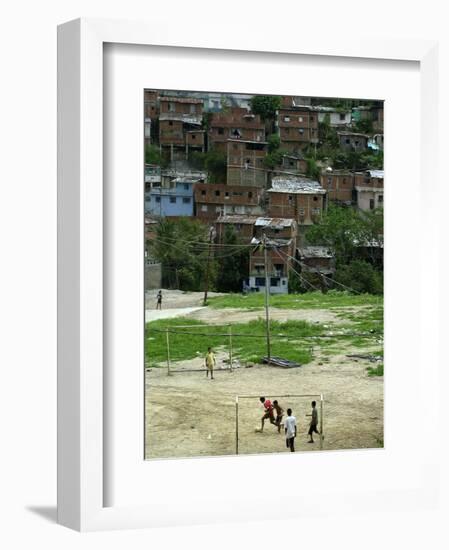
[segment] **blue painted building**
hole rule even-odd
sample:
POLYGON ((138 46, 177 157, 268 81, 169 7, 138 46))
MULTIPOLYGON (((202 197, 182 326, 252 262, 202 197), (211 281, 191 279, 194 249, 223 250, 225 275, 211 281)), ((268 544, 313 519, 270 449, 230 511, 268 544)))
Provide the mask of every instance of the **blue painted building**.
POLYGON ((177 177, 170 181, 169 185, 164 185, 152 188, 145 193, 145 212, 153 216, 168 217, 193 216, 193 186, 198 180, 197 178, 177 177))

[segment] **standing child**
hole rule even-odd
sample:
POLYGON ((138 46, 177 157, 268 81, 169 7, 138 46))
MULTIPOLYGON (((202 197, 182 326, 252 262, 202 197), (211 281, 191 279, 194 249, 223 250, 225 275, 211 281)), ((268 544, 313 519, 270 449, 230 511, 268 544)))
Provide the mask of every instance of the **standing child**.
POLYGON ((270 400, 265 398, 266 397, 260 397, 260 402, 263 404, 264 408, 264 414, 261 419, 261 432, 263 431, 265 419, 269 419, 271 424, 275 424, 274 413, 273 405, 272 404, 270 400))
POLYGON ((205 358, 206 374, 207 379, 210 371, 212 381, 214 378, 213 374, 214 368, 216 364, 216 359, 211 347, 208 347, 208 350, 205 358))
POLYGON ((157 294, 157 303, 156 308, 157 310, 161 310, 162 304, 162 293, 160 289, 157 294))
POLYGON ((292 415, 292 411, 289 407, 287 410, 287 416, 284 421, 285 432, 286 438, 286 447, 290 449, 291 452, 295 452, 294 444, 294 440, 297 434, 296 418, 292 415))
POLYGON ((284 413, 283 409, 279 404, 277 400, 273 400, 273 407, 276 412, 276 416, 275 423, 277 425, 278 429, 278 433, 280 433, 281 429, 281 424, 284 413))
POLYGON ((317 430, 318 422, 318 412, 316 408, 316 401, 312 401, 311 406, 312 404, 312 414, 306 416, 311 416, 312 418, 311 420, 309 429, 308 434, 310 437, 308 443, 314 443, 313 437, 313 433, 319 434, 319 431, 317 430))

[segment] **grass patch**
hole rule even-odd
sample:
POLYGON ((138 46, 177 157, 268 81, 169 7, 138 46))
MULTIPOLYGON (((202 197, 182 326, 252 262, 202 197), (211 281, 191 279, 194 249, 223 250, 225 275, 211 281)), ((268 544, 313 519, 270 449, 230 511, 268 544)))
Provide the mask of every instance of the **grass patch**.
MULTIPOLYGON (((376 306, 382 306, 384 299, 380 296, 367 294, 359 295, 353 295, 346 291, 342 292, 331 290, 325 294, 318 291, 301 294, 290 294, 274 295, 270 296, 270 306, 283 309, 318 309, 339 308, 353 306, 364 306, 369 305, 376 306)), ((264 307, 264 293, 252 293, 247 295, 237 294, 229 294, 225 296, 210 298, 208 302, 210 307, 216 309, 229 308, 258 309, 264 307)), ((376 308, 382 311, 382 307, 376 308)))
MULTIPOLYGON (((167 357, 166 344, 166 329, 176 330, 180 333, 170 333, 170 356, 172 361, 186 360, 204 356, 209 346, 218 349, 228 349, 229 339, 227 327, 218 327, 187 318, 178 318, 155 321, 146 324, 145 353, 147 366, 164 366, 167 357), (176 325, 184 325, 188 328, 175 329, 176 325)), ((271 321, 271 354, 304 364, 309 363, 312 358, 312 347, 315 340, 306 338, 322 334, 322 328, 315 324, 311 324, 304 321, 293 320, 285 322, 271 321)), ((241 361, 259 363, 266 354, 265 321, 260 319, 245 323, 232 325, 233 355, 241 361)))
POLYGON ((375 367, 369 367, 367 368, 368 376, 384 376, 384 367, 383 363, 381 363, 375 367))

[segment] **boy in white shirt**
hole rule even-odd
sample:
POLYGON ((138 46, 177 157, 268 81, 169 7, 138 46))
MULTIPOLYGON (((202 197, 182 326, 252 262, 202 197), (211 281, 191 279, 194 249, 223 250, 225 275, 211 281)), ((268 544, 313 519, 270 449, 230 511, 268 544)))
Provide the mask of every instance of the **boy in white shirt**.
POLYGON ((289 407, 287 410, 287 416, 283 423, 285 428, 286 442, 286 447, 290 449, 291 452, 295 452, 294 444, 294 440, 297 434, 296 419, 292 414, 292 411, 289 407))

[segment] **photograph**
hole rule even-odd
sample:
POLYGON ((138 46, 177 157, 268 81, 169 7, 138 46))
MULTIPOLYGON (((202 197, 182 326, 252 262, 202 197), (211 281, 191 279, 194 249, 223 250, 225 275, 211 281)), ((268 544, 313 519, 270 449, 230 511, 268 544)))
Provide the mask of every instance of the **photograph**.
POLYGON ((145 89, 143 93, 143 150, 144 235, 145 397, 145 456, 146 460, 380 448, 384 448, 383 221, 384 197, 384 101, 379 99, 263 95, 248 93, 145 89))

